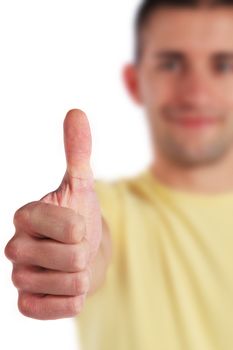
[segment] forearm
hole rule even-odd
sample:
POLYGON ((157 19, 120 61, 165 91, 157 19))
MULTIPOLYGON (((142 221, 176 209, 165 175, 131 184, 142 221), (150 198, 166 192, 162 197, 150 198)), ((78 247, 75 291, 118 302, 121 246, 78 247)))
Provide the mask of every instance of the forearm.
POLYGON ((102 219, 103 235, 99 249, 93 261, 90 265, 91 275, 91 283, 90 288, 87 294, 87 296, 89 296, 95 293, 103 284, 104 283, 109 264, 110 264, 112 256, 112 243, 111 234, 107 225, 107 224, 103 218, 102 219))

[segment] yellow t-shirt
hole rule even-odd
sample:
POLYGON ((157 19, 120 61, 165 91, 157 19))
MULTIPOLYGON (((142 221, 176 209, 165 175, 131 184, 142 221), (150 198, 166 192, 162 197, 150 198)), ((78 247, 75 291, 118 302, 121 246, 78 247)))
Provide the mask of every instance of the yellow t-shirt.
POLYGON ((108 223, 111 231, 113 242, 113 258, 108 270, 105 283, 95 294, 87 298, 82 311, 75 321, 83 350, 233 350, 233 193, 211 194, 200 194, 176 190, 158 181, 148 167, 135 176, 122 178, 112 181, 96 180, 95 184, 103 215, 108 223))

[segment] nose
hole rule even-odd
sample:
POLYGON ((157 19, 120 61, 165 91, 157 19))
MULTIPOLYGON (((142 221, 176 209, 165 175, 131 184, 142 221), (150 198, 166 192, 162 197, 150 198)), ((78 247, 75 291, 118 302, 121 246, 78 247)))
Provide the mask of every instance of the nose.
POLYGON ((177 91, 182 102, 186 104, 191 105, 202 107, 210 104, 211 100, 213 104, 213 82, 207 74, 203 70, 193 69, 185 72, 183 76, 179 78, 178 87, 177 91))

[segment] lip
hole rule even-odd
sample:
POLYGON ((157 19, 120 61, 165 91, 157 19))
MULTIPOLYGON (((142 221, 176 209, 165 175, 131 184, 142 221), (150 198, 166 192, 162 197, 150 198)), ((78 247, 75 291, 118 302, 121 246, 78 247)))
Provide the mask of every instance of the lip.
POLYGON ((218 121, 218 119, 214 117, 202 117, 199 116, 195 117, 185 117, 169 118, 169 122, 170 121, 180 126, 191 128, 196 128, 212 126, 216 125, 218 121))

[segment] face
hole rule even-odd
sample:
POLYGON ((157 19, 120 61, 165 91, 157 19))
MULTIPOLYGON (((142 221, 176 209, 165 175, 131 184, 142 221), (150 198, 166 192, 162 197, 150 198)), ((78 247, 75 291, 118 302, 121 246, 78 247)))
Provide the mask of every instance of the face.
POLYGON ((147 115, 156 152, 162 156, 182 165, 189 166, 211 163, 217 161, 233 149, 233 12, 233 8, 219 7, 215 9, 164 9, 156 10, 151 16, 143 33, 143 53, 142 58, 138 66, 128 65, 123 72, 128 88, 134 99, 144 107, 147 115))

